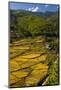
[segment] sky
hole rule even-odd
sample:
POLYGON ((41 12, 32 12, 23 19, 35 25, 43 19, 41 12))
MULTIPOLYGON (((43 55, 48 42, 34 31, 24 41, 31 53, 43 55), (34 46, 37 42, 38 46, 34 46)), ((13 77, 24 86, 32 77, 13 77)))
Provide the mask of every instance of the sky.
POLYGON ((23 10, 35 12, 40 12, 53 11, 58 11, 59 5, 50 4, 46 4, 34 3, 24 3, 18 2, 20 3, 16 2, 10 2, 9 5, 10 9, 17 10, 23 10))

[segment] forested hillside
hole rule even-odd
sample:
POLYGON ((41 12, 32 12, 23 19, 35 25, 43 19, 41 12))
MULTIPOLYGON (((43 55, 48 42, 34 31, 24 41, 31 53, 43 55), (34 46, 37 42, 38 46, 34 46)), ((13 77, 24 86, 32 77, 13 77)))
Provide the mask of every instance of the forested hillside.
POLYGON ((44 12, 46 13, 38 12, 28 12, 21 10, 20 11, 18 10, 19 11, 14 10, 10 10, 10 26, 11 38, 15 39, 13 38, 18 37, 16 38, 22 37, 20 38, 28 37, 32 36, 32 37, 40 35, 51 36, 58 36, 59 34, 58 29, 59 25, 58 22, 59 24, 58 20, 59 22, 58 17, 58 12, 44 12), (13 33, 14 36, 12 36, 13 33))

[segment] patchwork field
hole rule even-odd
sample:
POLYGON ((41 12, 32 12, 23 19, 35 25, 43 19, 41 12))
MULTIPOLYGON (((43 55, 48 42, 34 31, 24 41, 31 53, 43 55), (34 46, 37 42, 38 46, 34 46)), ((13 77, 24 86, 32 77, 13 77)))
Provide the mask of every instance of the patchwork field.
POLYGON ((10 62, 9 60, 10 68, 10 77, 9 75, 10 81, 10 87, 18 87, 33 86, 46 85, 49 79, 49 71, 50 65, 52 61, 50 60, 51 56, 54 58, 55 58, 55 61, 54 61, 56 64, 56 58, 57 59, 55 52, 51 53, 51 51, 49 51, 49 46, 47 49, 46 45, 45 38, 38 37, 36 38, 32 38, 22 39, 18 41, 13 42, 10 46, 10 62), (49 56, 50 54, 50 58, 49 56))

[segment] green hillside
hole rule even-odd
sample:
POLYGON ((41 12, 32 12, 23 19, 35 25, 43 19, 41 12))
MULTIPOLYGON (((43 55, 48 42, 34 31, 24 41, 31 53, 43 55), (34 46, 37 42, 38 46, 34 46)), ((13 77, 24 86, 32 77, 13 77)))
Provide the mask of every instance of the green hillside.
POLYGON ((12 32, 11 36, 13 39, 16 38, 23 37, 21 38, 28 37, 32 36, 32 37, 41 35, 48 36, 58 36, 59 32, 58 31, 59 24, 58 23, 58 12, 53 12, 39 13, 41 12, 35 13, 22 11, 10 10, 10 31, 12 32), (14 37, 12 35, 13 33, 14 37))

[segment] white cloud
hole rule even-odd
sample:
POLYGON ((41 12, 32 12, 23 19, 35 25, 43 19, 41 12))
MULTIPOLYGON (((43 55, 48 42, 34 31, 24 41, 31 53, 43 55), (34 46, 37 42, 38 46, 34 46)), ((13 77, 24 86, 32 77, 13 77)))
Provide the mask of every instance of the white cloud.
POLYGON ((30 11, 31 11, 32 8, 27 9, 30 11))
POLYGON ((49 5, 45 5, 46 9, 48 6, 49 5))
POLYGON ((38 11, 39 7, 34 7, 36 8, 33 8, 32 12, 34 12, 38 11))
POLYGON ((28 11, 32 11, 34 7, 30 7, 32 8, 25 9, 28 11))
POLYGON ((39 7, 32 7, 25 10, 34 12, 38 11, 39 7))
POLYGON ((59 8, 57 5, 57 10, 59 8))

